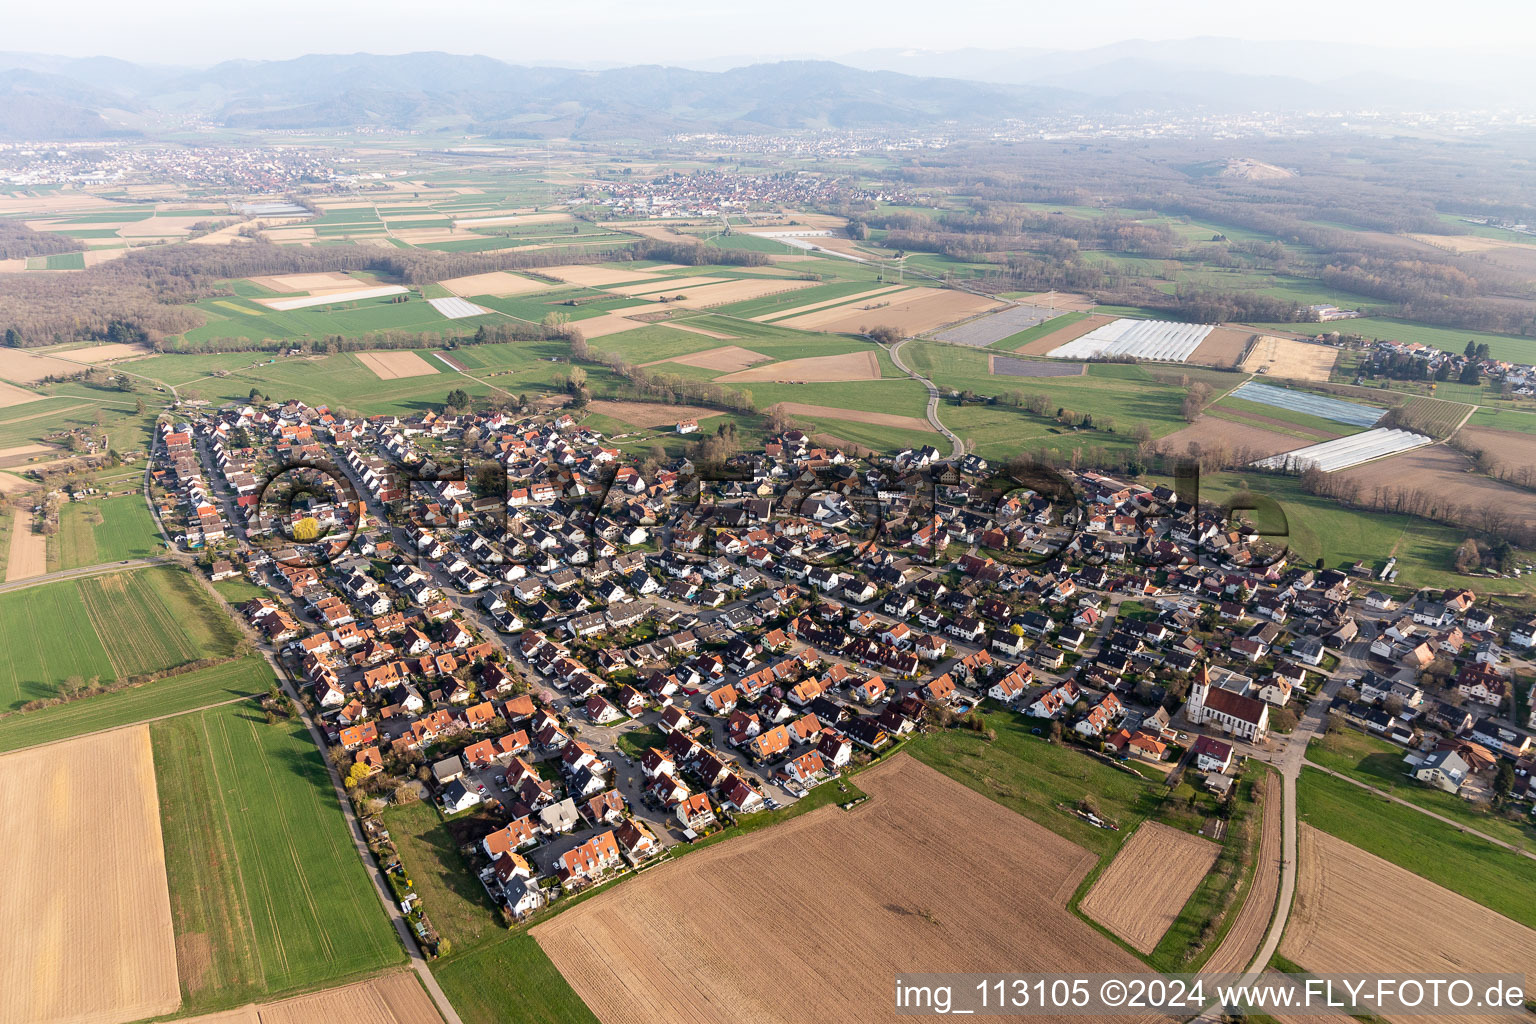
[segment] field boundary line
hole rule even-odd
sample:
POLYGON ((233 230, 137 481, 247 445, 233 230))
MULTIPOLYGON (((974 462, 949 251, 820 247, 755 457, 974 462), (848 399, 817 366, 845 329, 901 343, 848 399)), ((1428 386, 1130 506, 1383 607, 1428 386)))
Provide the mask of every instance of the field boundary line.
POLYGON ((253 959, 263 991, 268 990, 268 985, 259 936, 256 929, 250 905, 249 893, 229 811, 218 769, 218 764, 206 719, 200 723, 209 757, 210 768, 213 776, 214 786, 225 821, 224 838, 234 867, 241 891, 241 907, 244 913, 248 940, 254 955, 253 959))
MULTIPOLYGON (((303 861, 298 852, 286 816, 281 816, 280 821, 284 841, 294 865, 295 881, 303 893, 305 901, 309 906, 313 920, 317 926, 314 930, 327 956, 334 957, 336 953, 329 934, 322 926, 324 919, 318 909, 303 868, 303 861)), ((257 748, 265 776, 275 796, 277 790, 267 750, 261 744, 254 723, 248 723, 248 728, 257 748)))

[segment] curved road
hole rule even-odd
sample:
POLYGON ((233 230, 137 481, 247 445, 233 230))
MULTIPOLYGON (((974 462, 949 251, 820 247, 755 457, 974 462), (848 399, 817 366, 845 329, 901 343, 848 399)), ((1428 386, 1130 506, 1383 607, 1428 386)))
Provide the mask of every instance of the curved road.
POLYGON ((902 339, 889 347, 888 352, 894 364, 910 377, 922 383, 928 391, 928 399, 926 417, 935 430, 948 439, 952 447, 952 457, 958 459, 964 455, 964 442, 940 421, 938 414, 939 391, 932 381, 920 375, 903 363, 900 357, 900 350, 909 339, 902 339))

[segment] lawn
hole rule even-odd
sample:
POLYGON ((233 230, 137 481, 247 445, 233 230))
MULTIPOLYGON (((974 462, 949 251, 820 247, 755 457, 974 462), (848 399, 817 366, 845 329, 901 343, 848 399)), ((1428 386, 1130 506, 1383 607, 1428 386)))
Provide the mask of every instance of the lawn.
MULTIPOLYGON (((470 871, 435 807, 426 801, 392 806, 385 811, 383 818, 407 875, 422 898, 423 909, 440 935, 448 939, 454 951, 466 951, 501 933, 495 906, 483 887, 470 871)), ((495 825, 487 823, 485 833, 494 831, 495 825)))
POLYGON ((153 518, 142 495, 135 493, 93 501, 71 502, 61 510, 58 539, 59 569, 69 569, 129 559, 151 557, 163 551, 163 543, 153 518))
POLYGON ((1528 927, 1536 927, 1536 863, 1432 819, 1417 811, 1388 801, 1314 769, 1304 769, 1299 784, 1299 813, 1303 821, 1485 906, 1528 927))
POLYGON ((330 984, 403 962, 405 956, 351 838, 319 751, 298 719, 268 725, 250 703, 240 703, 158 722, 151 728, 184 1010, 232 1006, 299 988, 330 984))
POLYGON ((162 716, 174 715, 266 691, 275 679, 265 661, 257 657, 250 657, 145 684, 28 712, 18 712, 0 716, 0 752, 18 749, 136 723, 162 716))
POLYGON ((0 700, 12 709, 30 700, 57 696, 60 683, 72 676, 108 682, 177 666, 195 660, 229 656, 239 638, 233 625, 182 569, 172 566, 153 567, 33 586, 0 595, 0 700))
POLYGON ((1346 727, 1312 741, 1306 753, 1310 761, 1354 778, 1472 828, 1513 844, 1525 843, 1536 849, 1536 827, 1526 820, 1514 821, 1494 814, 1459 797, 1415 780, 1406 774, 1408 767, 1403 761, 1404 749, 1346 727))

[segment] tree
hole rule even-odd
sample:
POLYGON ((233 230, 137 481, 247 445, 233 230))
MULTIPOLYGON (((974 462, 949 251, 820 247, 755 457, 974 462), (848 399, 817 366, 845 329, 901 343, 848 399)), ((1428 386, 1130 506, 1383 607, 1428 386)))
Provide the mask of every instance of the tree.
POLYGON ((1511 762, 1506 759, 1501 759, 1493 783, 1493 789, 1497 797, 1501 800, 1506 799, 1512 793, 1516 779, 1514 768, 1511 762))
POLYGON ((450 408, 459 409, 467 409, 470 405, 470 398, 465 390, 461 388, 455 388, 448 393, 445 400, 445 405, 450 408))

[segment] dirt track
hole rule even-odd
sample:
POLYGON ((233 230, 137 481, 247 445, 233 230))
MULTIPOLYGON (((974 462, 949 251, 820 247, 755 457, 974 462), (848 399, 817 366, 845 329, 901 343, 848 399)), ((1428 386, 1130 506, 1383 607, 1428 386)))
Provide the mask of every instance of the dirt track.
POLYGON ((1065 910, 1066 901, 1095 859, 1092 854, 903 754, 856 778, 870 799, 850 812, 831 804, 781 825, 714 846, 648 872, 534 927, 533 934, 603 1024, 770 1024, 817 1019, 849 1024, 895 1020, 891 984, 896 971, 1087 971, 1136 970, 1137 960, 1065 910), (953 838, 964 835, 963 854, 953 838))
POLYGON ((1282 796, 1279 783, 1272 774, 1266 773, 1260 790, 1262 805, 1262 830, 1255 875, 1247 896, 1226 936, 1202 969, 1207 973, 1238 972, 1246 969, 1263 940, 1273 912, 1281 878, 1282 796))
POLYGON ((1220 848, 1213 842, 1155 822, 1144 822, 1121 849, 1078 906, 1080 910, 1122 938, 1140 952, 1150 953, 1175 920, 1197 885, 1214 864, 1220 848))
POLYGON ((0 943, 0 1019, 12 1024, 73 1021, 115 1024, 173 1011, 181 1002, 149 729, 141 725, 0 756, 0 801, 7 827, 0 835, 0 864, 5 865, 5 882, 0 887, 0 913, 8 924, 0 943))

